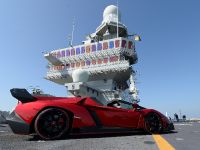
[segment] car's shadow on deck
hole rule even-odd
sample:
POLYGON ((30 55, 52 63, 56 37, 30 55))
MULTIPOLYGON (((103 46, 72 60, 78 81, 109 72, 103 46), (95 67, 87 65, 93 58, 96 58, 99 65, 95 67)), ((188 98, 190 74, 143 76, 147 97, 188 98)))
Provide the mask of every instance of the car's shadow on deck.
MULTIPOLYGON (((109 132, 111 133, 107 132, 108 133, 103 132, 99 132, 95 133, 96 132, 86 133, 73 133, 61 139, 58 140, 63 140, 80 139, 84 139, 97 138, 114 137, 131 136, 138 136, 151 135, 143 131, 132 131, 130 132, 109 132)), ((39 136, 35 135, 33 136, 32 137, 27 140, 29 141, 38 141, 42 139, 39 136)), ((163 134, 172 134, 177 133, 176 131, 172 131, 170 132, 160 133, 163 134)))
MULTIPOLYGON (((82 134, 84 133, 78 134, 78 133, 76 134, 71 134, 61 139, 57 139, 59 140, 63 140, 78 139, 83 139, 96 138, 100 138, 111 137, 115 137, 128 136, 141 135, 145 135, 145 133, 136 133, 138 134, 134 133, 106 133, 102 134, 100 133, 94 134, 86 133, 82 134)), ((39 136, 35 135, 33 136, 29 139, 27 140, 32 141, 37 141, 42 139, 39 136)))
POLYGON ((124 132, 121 132, 117 133, 85 133, 77 134, 79 133, 75 134, 72 134, 68 136, 68 139, 77 139, 92 138, 99 138, 112 137, 116 137, 127 136, 146 135, 146 133, 144 132, 128 132, 130 133, 126 132, 128 133, 124 132))

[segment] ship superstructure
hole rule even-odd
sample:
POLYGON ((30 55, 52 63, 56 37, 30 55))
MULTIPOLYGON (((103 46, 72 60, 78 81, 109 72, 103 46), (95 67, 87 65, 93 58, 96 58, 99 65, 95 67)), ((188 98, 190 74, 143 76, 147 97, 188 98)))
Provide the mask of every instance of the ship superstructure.
MULTIPOLYGON (((111 5, 106 7, 103 13, 103 20, 101 24, 94 33, 89 34, 86 38, 86 40, 82 42, 82 44, 76 46, 72 45, 66 48, 54 50, 50 52, 44 54, 44 56, 48 61, 49 69, 45 78, 53 82, 66 86, 68 92, 68 96, 93 97, 105 104, 113 100, 123 100, 131 102, 138 102, 137 91, 135 84, 135 72, 133 66, 138 61, 137 54, 135 48, 135 41, 131 39, 128 33, 127 27, 121 22, 121 14, 117 6, 111 5)), ((139 39, 139 36, 135 36, 135 37, 139 39)))

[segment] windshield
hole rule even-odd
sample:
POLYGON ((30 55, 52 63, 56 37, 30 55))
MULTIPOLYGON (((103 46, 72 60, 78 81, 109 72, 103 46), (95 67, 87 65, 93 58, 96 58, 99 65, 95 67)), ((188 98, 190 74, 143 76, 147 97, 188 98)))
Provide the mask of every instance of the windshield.
MULTIPOLYGON (((132 107, 134 107, 132 103, 125 101, 120 100, 118 101, 120 105, 120 108, 125 109, 136 109, 134 108, 132 107)), ((137 108, 136 108, 138 110, 145 109, 145 108, 137 104, 137 108)))
POLYGON ((120 107, 124 109, 133 109, 133 107, 131 103, 124 101, 119 100, 118 102, 120 103, 120 107))

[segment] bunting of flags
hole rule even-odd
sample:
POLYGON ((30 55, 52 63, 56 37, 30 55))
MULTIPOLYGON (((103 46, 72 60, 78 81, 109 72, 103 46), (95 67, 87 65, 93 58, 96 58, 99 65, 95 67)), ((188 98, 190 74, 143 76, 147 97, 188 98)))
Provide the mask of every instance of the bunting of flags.
POLYGON ((72 47, 65 49, 57 50, 51 53, 54 57, 61 59, 60 58, 64 59, 67 64, 58 66, 52 66, 51 65, 50 70, 62 70, 72 68, 78 68, 90 66, 94 66, 103 64, 114 63, 122 60, 124 59, 121 59, 120 53, 112 53, 119 48, 130 49, 132 50, 134 48, 133 46, 133 42, 130 40, 123 38, 117 39, 107 40, 105 41, 83 45, 72 47), (93 53, 95 55, 89 55, 93 53), (97 52, 101 51, 101 53, 97 52), (113 50, 111 51, 108 50, 113 50))
POLYGON ((93 44, 79 46, 75 48, 68 48, 64 50, 60 50, 55 52, 53 52, 53 56, 57 57, 58 58, 68 57, 76 55, 86 54, 93 53, 97 51, 106 50, 108 50, 121 47, 122 48, 134 49, 133 48, 133 42, 131 41, 126 40, 122 40, 116 39, 117 40, 104 41, 106 42, 92 43, 93 44))
POLYGON ((81 60, 80 62, 72 63, 64 65, 56 66, 52 66, 51 65, 50 70, 62 70, 70 68, 77 68, 87 66, 93 65, 93 66, 102 64, 106 64, 110 62, 111 63, 116 62, 120 60, 119 57, 120 56, 109 56, 111 57, 100 58, 96 60, 95 59, 91 60, 85 60, 87 61, 81 60))

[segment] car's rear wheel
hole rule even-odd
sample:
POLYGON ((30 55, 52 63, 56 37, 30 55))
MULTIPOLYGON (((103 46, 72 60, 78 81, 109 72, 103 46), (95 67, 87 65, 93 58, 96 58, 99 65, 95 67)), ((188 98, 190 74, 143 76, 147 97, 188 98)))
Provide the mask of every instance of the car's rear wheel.
POLYGON ((44 110, 36 117, 36 119, 34 125, 35 130, 38 135, 43 139, 45 140, 49 140, 58 139, 62 137, 68 133, 70 128, 70 118, 68 113, 61 109, 57 108, 49 108, 44 110))
POLYGON ((162 130, 162 122, 159 115, 155 113, 151 112, 153 113, 149 113, 145 118, 144 127, 145 127, 145 131, 151 134, 160 133, 162 130))

